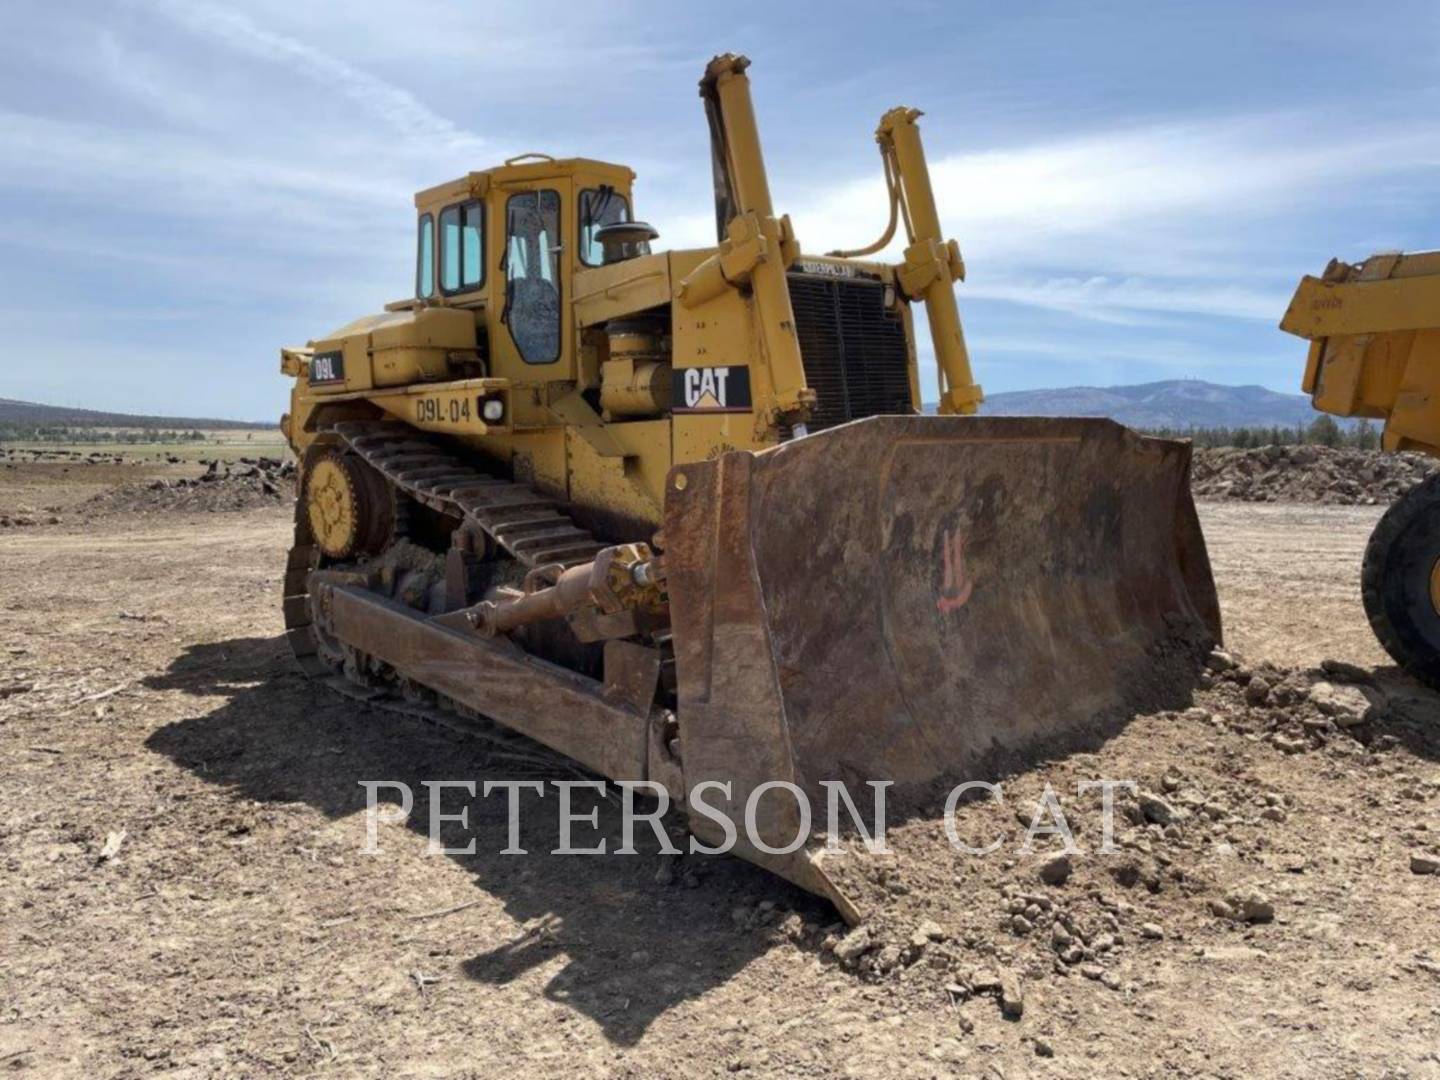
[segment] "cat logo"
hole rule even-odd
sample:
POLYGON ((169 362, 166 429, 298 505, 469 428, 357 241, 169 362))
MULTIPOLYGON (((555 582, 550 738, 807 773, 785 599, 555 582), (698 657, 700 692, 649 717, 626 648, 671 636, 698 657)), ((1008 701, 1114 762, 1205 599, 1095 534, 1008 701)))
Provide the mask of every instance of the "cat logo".
POLYGON ((675 412, 750 412, 752 408, 748 366, 718 366, 680 369, 674 371, 673 398, 675 412))
POLYGON ((326 352, 316 353, 311 360, 309 382, 314 384, 344 382, 345 377, 342 351, 337 350, 326 352))

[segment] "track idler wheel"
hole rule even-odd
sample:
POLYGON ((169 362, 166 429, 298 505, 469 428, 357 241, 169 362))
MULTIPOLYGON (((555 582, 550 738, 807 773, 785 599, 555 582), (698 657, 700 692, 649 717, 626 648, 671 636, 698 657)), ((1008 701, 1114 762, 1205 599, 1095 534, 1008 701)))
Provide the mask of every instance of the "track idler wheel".
POLYGON ((1362 596, 1368 619, 1381 645, 1404 670, 1433 688, 1440 689, 1440 473, 1417 484, 1391 506, 1376 526, 1367 545, 1362 569, 1362 596))
POLYGON ((381 552, 393 536, 395 515, 393 497, 383 477, 356 455, 336 448, 325 448, 314 457, 307 468, 303 494, 305 512, 316 544, 327 558, 338 561, 381 552))

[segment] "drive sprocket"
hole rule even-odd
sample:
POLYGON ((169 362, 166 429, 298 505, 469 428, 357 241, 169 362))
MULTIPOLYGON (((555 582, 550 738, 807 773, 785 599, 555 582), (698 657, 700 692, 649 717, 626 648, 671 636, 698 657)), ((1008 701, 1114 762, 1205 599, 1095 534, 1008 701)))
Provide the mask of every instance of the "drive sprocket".
POLYGON ((340 561, 381 552, 393 537, 395 520, 394 497, 383 476, 360 457, 339 447, 325 447, 318 452, 306 468, 302 498, 307 519, 315 543, 328 559, 340 561))

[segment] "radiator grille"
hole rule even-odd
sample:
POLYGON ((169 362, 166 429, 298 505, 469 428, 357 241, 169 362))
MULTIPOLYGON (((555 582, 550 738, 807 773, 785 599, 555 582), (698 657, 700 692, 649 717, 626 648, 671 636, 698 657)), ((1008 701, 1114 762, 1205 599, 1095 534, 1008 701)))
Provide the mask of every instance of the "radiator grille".
POLYGON ((882 283, 793 273, 787 278, 807 382, 818 394, 818 405, 811 417, 810 430, 820 430, 858 418, 886 414, 913 413, 908 370, 908 351, 901 315, 885 308, 882 283))

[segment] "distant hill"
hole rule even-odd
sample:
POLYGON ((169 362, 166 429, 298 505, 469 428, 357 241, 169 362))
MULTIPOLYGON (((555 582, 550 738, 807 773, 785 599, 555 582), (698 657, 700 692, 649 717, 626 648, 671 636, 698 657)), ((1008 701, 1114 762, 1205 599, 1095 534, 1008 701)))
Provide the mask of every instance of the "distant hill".
POLYGON ((987 416, 1105 416, 1135 428, 1160 429, 1309 426, 1320 414, 1313 408, 1307 395, 1278 393, 1257 385, 1229 386, 1197 380, 1172 380, 1127 386, 1062 388, 988 394, 980 412, 987 416))
MULTIPOLYGON (((981 412, 993 416, 1105 416, 1135 428, 1159 429, 1308 426, 1318 415, 1305 395, 1274 392, 1258 385, 1229 386, 1197 380, 1169 380, 1128 386, 1060 388, 988 394, 981 412)), ((101 427, 231 430, 261 430, 275 427, 274 422, 247 422, 206 418, 137 415, 55 406, 0 398, 0 427, 101 427)))
POLYGON ((203 418, 136 415, 47 405, 0 398, 0 427, 8 427, 137 428, 231 430, 261 430, 275 427, 274 423, 237 421, 203 418))

